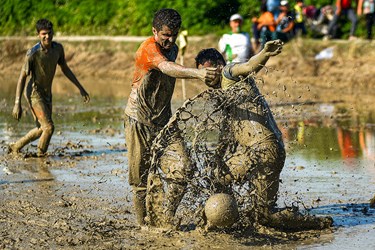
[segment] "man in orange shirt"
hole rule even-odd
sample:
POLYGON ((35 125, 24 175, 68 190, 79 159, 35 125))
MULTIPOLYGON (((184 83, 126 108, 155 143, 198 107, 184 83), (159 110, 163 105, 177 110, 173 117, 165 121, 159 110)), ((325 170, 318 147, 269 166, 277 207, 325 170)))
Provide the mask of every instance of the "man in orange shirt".
POLYGON ((128 149, 129 181, 133 191, 133 200, 138 223, 142 226, 145 222, 144 219, 146 215, 145 200, 148 171, 150 167, 151 158, 150 151, 154 138, 171 117, 171 100, 175 85, 176 78, 195 79, 199 79, 206 83, 211 82, 221 74, 214 68, 198 69, 188 68, 175 63, 179 49, 175 43, 181 24, 181 17, 178 12, 172 9, 161 9, 155 13, 152 28, 153 36, 144 41, 136 52, 135 61, 135 67, 132 84, 132 88, 125 111, 125 132, 126 142, 128 149))

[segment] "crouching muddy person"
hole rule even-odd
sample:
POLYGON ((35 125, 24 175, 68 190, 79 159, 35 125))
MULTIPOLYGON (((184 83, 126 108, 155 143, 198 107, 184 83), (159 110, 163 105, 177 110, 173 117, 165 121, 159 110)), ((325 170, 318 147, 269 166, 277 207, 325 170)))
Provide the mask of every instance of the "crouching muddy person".
POLYGON ((132 188, 133 194, 133 201, 138 224, 144 225, 146 213, 145 200, 148 173, 150 166, 151 156, 150 151, 153 141, 159 132, 171 117, 171 100, 174 90, 176 78, 199 79, 205 82, 211 82, 221 74, 214 68, 197 69, 191 68, 187 68, 181 65, 175 63, 177 56, 178 48, 175 43, 181 24, 181 17, 178 12, 172 9, 161 9, 155 13, 153 20, 152 27, 153 36, 149 38, 141 44, 136 53, 135 60, 135 68, 133 76, 132 88, 125 111, 125 137, 128 150, 129 182, 132 188))
POLYGON ((48 19, 39 19, 36 24, 36 28, 40 41, 29 50, 27 52, 24 65, 23 65, 17 85, 15 104, 13 110, 13 117, 18 120, 21 118, 22 112, 21 100, 22 94, 26 85, 25 96, 27 100, 36 123, 36 128, 32 129, 23 137, 14 143, 10 144, 9 148, 9 152, 19 152, 24 146, 33 141, 40 138, 37 148, 37 156, 43 156, 47 151, 54 129, 54 124, 52 120, 52 84, 57 65, 59 65, 64 74, 79 90, 84 99, 84 102, 89 102, 90 98, 89 95, 79 82, 67 64, 65 58, 64 50, 63 46, 59 43, 52 41, 53 37, 53 25, 48 19), (26 79, 31 74, 31 79, 26 83, 26 79))
POLYGON ((298 211, 286 209, 278 210, 276 206, 280 174, 284 165, 285 157, 285 151, 281 133, 277 126, 270 109, 265 99, 261 94, 252 75, 258 72, 266 63, 271 56, 277 55, 281 52, 283 43, 279 40, 266 42, 264 49, 254 56, 248 62, 237 64, 233 63, 225 66, 225 62, 220 53, 215 49, 204 49, 196 56, 196 64, 198 68, 211 67, 223 67, 221 80, 207 84, 211 87, 224 90, 226 96, 228 125, 233 136, 227 143, 227 148, 223 156, 226 165, 229 170, 230 179, 239 185, 248 182, 250 188, 251 204, 252 208, 248 214, 256 224, 285 229, 320 229, 328 227, 332 224, 332 218, 320 218, 312 216, 302 216, 298 211))

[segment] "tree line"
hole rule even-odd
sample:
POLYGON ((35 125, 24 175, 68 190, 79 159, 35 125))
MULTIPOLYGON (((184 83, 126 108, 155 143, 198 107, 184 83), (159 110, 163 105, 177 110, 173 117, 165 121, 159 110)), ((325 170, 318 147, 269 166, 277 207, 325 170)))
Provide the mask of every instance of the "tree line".
MULTIPOLYGON (((181 14, 183 22, 183 29, 189 29, 189 35, 220 34, 228 29, 228 20, 231 15, 235 13, 240 13, 245 17, 244 28, 245 31, 250 31, 251 21, 251 17, 259 16, 260 10, 261 0, 217 0, 213 1, 201 0, 160 0, 156 1, 152 0, 0 0, 0 35, 35 35, 35 24, 38 19, 45 18, 50 19, 54 24, 55 30, 64 35, 138 35, 146 36, 151 34, 151 24, 154 12, 161 8, 174 8, 181 14)), ((328 4, 332 4, 332 0, 305 0, 305 5, 313 5, 319 8, 328 4)), ((291 7, 294 5, 294 0, 290 0, 291 7)))

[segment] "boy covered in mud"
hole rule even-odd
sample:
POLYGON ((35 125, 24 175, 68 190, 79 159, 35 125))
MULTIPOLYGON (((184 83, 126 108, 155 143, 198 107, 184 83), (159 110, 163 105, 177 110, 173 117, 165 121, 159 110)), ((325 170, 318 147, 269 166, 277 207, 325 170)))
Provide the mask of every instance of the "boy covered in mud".
POLYGON ((16 93, 15 104, 13 110, 13 117, 18 120, 21 118, 22 112, 21 100, 22 94, 26 85, 25 96, 28 102, 36 124, 36 128, 32 129, 23 137, 9 146, 9 152, 19 152, 24 146, 33 141, 40 138, 37 148, 37 157, 44 156, 47 151, 54 129, 54 124, 52 120, 52 84, 57 65, 59 65, 64 74, 80 91, 85 103, 89 102, 90 98, 89 95, 79 82, 67 64, 65 58, 64 50, 63 46, 59 43, 52 41, 54 32, 52 23, 46 19, 39 19, 36 24, 36 28, 40 41, 30 49, 27 52, 24 65, 23 66, 18 80, 16 93), (26 83, 26 78, 31 75, 31 77, 27 84, 26 83))
POLYGON ((214 68, 197 69, 185 67, 175 63, 177 56, 178 48, 175 43, 181 24, 181 17, 179 13, 173 9, 161 9, 154 14, 152 28, 153 36, 142 43, 136 53, 135 60, 135 67, 132 84, 132 88, 125 111, 126 116, 124 121, 126 142, 128 151, 129 181, 133 191, 133 201, 138 223, 143 226, 146 214, 145 201, 148 171, 150 167, 151 156, 150 151, 154 138, 171 117, 171 100, 175 85, 176 78, 199 79, 205 82, 211 82, 221 74, 214 68))
POLYGON ((227 97, 237 104, 229 110, 230 118, 229 122, 234 138, 234 144, 238 145, 234 154, 230 155, 226 161, 232 180, 238 183, 249 181, 254 190, 251 194, 252 196, 253 215, 256 222, 263 225, 287 229, 318 229, 329 227, 333 221, 329 218, 319 218, 311 216, 305 216, 290 210, 277 211, 276 204, 279 185, 279 179, 286 157, 281 133, 277 126, 270 109, 265 99, 261 94, 252 75, 260 71, 271 56, 277 56, 282 50, 283 43, 279 40, 268 41, 262 50, 245 63, 231 63, 226 65, 224 59, 216 49, 211 48, 200 51, 195 59, 197 68, 214 67, 222 67, 222 78, 206 85, 213 88, 220 88, 227 92, 227 97))

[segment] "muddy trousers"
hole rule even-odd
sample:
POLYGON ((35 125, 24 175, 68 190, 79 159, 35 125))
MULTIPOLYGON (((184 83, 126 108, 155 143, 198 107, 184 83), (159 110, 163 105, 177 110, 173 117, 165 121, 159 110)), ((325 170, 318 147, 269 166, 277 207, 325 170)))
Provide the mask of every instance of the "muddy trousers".
POLYGON ((255 220, 259 222, 265 221, 276 209, 276 205, 279 187, 279 178, 280 172, 273 172, 271 173, 260 173, 252 180, 252 184, 254 188, 252 198, 254 210, 255 220))
POLYGON ((252 177, 250 181, 250 186, 252 187, 251 196, 251 200, 253 204, 253 214, 255 221, 262 223, 262 221, 266 221, 271 214, 275 212, 279 188, 280 176, 286 157, 284 146, 275 142, 273 143, 265 143, 260 145, 254 154, 262 157, 253 157, 253 165, 256 166, 251 173, 252 177))
POLYGON ((137 222, 139 225, 143 225, 145 224, 145 220, 144 220, 147 214, 146 211, 146 188, 140 187, 132 186, 133 198, 133 202, 134 210, 136 217, 137 222))
POLYGON ((147 178, 151 164, 151 150, 152 142, 160 130, 160 128, 151 127, 141 123, 126 115, 124 122, 125 130, 125 137, 128 154, 129 178, 129 184, 131 185, 133 194, 133 204, 138 224, 143 225, 145 224, 146 209, 145 202, 147 182, 147 178))
POLYGON ((36 140, 40 138, 38 145, 38 155, 41 155, 47 152, 51 138, 53 134, 54 130, 54 124, 51 117, 52 113, 52 104, 46 104, 42 102, 37 102, 30 104, 30 107, 37 127, 29 131, 25 136, 20 139, 12 146, 12 150, 17 152, 29 143, 36 140))
POLYGON ((163 155, 161 157, 159 163, 159 167, 163 172, 166 178, 167 188, 165 196, 166 200, 165 205, 165 214, 166 218, 165 221, 170 224, 171 224, 174 217, 177 209, 185 193, 187 185, 187 181, 192 177, 192 167, 190 159, 188 155, 185 143, 180 134, 174 134, 174 136, 170 137, 168 144, 164 149, 163 155))
POLYGON ((271 169, 267 167, 259 169, 259 170, 252 182, 254 189, 252 193, 252 199, 254 206, 254 213, 253 213, 256 224, 277 228, 289 230, 298 230, 302 229, 306 230, 313 229, 322 229, 330 227, 333 221, 331 217, 321 217, 323 218, 307 215, 303 215, 299 213, 298 208, 293 208, 277 209, 276 205, 279 186, 279 177, 282 167, 284 164, 284 156, 277 161, 281 164, 276 164, 276 167, 271 169))

